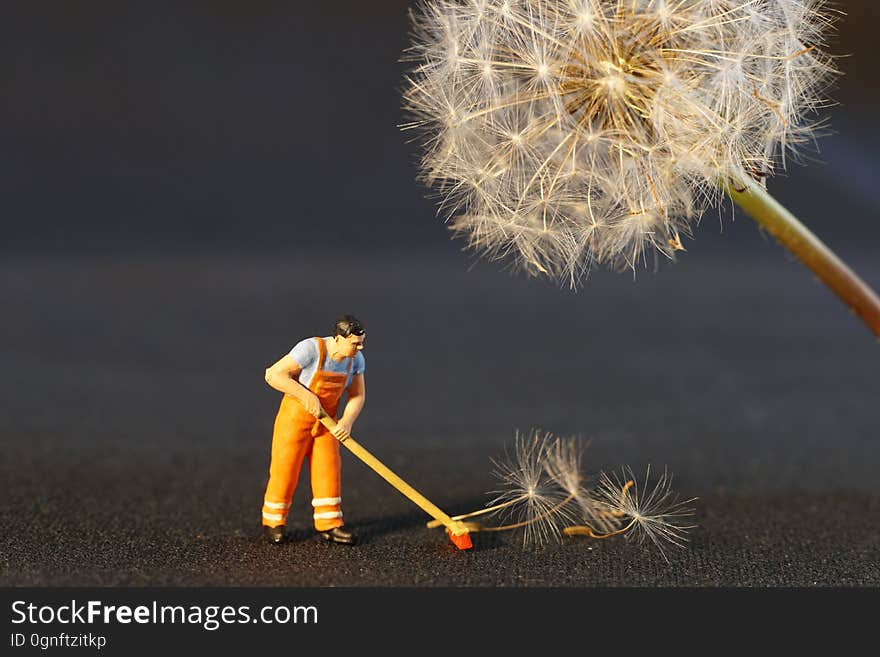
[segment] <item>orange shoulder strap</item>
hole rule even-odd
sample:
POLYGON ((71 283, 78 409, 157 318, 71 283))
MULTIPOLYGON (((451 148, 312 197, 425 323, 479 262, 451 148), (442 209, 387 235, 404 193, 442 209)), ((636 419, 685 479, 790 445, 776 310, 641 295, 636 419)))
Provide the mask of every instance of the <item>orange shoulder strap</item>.
POLYGON ((318 355, 318 361, 317 365, 316 372, 323 370, 323 364, 325 360, 326 356, 326 349, 323 338, 318 336, 314 338, 317 341, 319 354, 318 355))

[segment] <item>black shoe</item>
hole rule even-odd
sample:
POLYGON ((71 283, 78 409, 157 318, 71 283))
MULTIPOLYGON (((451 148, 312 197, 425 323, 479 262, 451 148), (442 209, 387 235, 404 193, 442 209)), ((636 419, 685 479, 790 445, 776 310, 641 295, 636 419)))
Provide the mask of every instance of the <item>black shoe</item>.
POLYGON ((263 525, 263 533, 265 538, 271 543, 278 544, 285 542, 287 535, 285 529, 285 525, 282 525, 274 527, 263 525))
POLYGON ((325 540, 331 542, 352 545, 356 544, 357 540, 357 535, 355 531, 342 526, 319 532, 319 535, 325 540))

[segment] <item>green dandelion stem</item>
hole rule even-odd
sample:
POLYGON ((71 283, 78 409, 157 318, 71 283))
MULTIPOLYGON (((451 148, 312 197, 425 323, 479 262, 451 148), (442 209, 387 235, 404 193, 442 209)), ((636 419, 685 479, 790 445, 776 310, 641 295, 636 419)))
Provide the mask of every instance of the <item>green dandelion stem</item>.
POLYGON ((744 174, 739 181, 728 181, 724 189, 736 203, 811 270, 857 315, 876 336, 880 339, 880 299, 875 292, 790 212, 777 201, 760 185, 744 174))

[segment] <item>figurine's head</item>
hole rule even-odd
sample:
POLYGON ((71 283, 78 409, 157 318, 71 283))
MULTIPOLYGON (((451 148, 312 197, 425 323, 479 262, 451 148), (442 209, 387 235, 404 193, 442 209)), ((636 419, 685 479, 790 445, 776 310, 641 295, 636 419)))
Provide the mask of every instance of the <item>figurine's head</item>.
POLYGON ((365 330, 359 320, 351 315, 342 315, 334 321, 333 332, 333 337, 338 353, 346 357, 352 357, 359 351, 363 349, 365 337, 365 330))

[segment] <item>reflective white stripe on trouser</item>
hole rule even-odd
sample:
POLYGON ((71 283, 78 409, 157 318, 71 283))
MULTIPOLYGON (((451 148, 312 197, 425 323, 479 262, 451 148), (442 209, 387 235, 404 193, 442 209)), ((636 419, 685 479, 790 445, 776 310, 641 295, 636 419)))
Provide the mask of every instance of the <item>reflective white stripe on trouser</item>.
POLYGON ((330 498, 313 498, 311 503, 313 507, 324 506, 332 506, 337 505, 341 503, 341 497, 332 497, 330 498))
POLYGON ((275 521, 283 521, 285 518, 285 516, 281 514, 273 514, 263 512, 262 517, 268 520, 275 521))
POLYGON ((290 505, 286 503, 278 503, 274 502, 264 501, 264 507, 271 509, 287 509, 290 505))
POLYGON ((313 514, 313 518, 316 520, 324 519, 339 518, 343 515, 341 511, 333 511, 329 512, 325 512, 317 513, 313 514))

